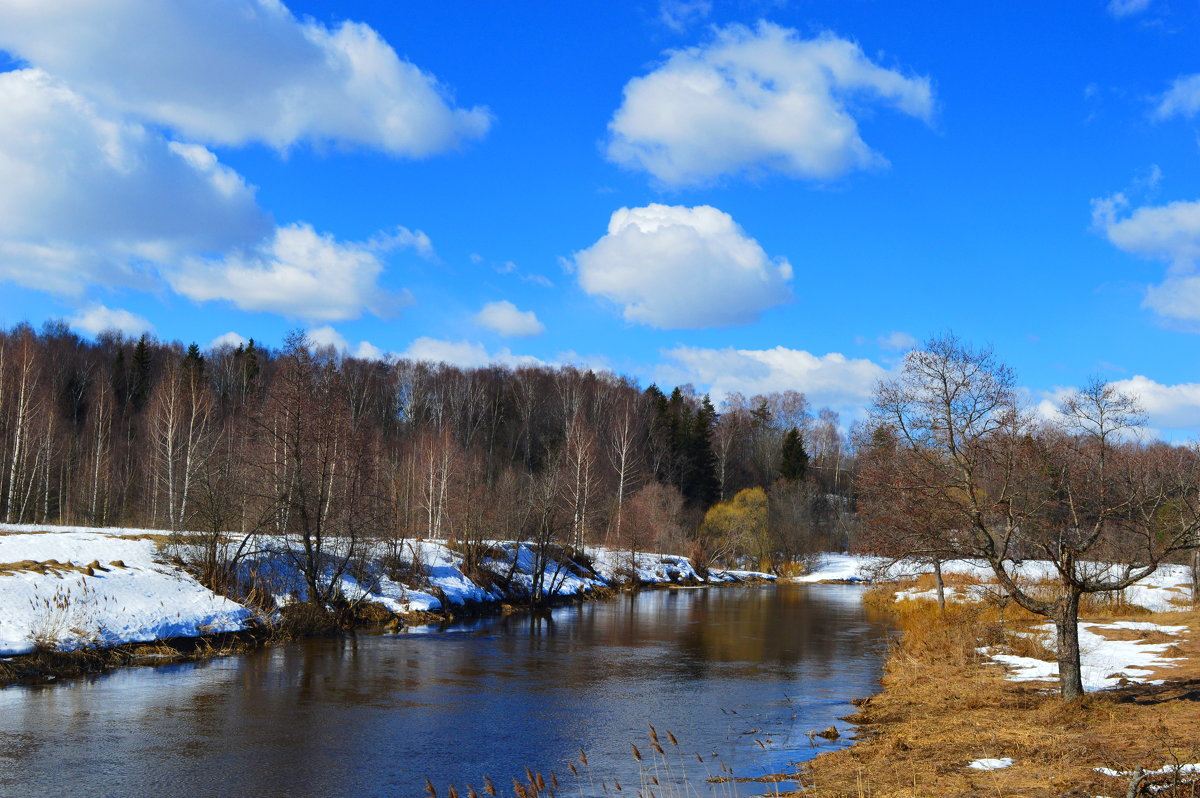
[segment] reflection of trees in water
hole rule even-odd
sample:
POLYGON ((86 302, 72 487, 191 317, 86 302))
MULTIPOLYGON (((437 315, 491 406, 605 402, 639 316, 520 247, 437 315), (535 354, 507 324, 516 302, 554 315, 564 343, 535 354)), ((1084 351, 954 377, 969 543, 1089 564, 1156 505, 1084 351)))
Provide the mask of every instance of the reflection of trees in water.
POLYGON ((803 661, 822 666, 849 657, 860 657, 875 638, 869 633, 864 635, 859 627, 867 623, 860 604, 823 600, 820 593, 804 587, 781 586, 777 588, 742 592, 714 591, 692 606, 692 622, 681 627, 687 632, 681 639, 681 647, 689 657, 700 661, 724 663, 746 663, 750 670, 774 666, 792 666, 803 661))
POLYGON ((795 723, 767 708, 792 690, 808 664, 852 695, 864 690, 849 685, 847 669, 883 633, 841 587, 782 586, 774 588, 656 591, 564 608, 549 614, 500 617, 444 633, 302 641, 235 658, 159 671, 133 670, 0 702, 0 733, 22 741, 14 766, 31 779, 51 779, 67 793, 87 785, 63 782, 64 773, 87 775, 94 762, 121 762, 121 793, 146 793, 169 772, 173 783, 201 785, 196 794, 420 793, 419 773, 427 773, 440 785, 472 779, 481 771, 498 778, 527 765, 558 764, 582 746, 613 769, 628 761, 629 734, 643 735, 646 721, 675 731, 685 743, 727 752, 749 724, 795 723), (721 713, 724 707, 744 709, 736 716, 721 713))

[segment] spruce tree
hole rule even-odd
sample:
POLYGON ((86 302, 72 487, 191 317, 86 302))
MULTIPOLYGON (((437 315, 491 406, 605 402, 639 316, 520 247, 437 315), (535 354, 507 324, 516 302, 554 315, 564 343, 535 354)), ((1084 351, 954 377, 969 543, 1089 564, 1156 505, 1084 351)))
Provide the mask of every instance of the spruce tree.
POLYGON ((798 428, 793 426, 785 435, 782 443, 780 471, 782 477, 786 480, 793 483, 803 480, 807 469, 809 457, 804 447, 803 438, 798 428))
POLYGON ((150 396, 151 388, 151 356, 144 333, 135 347, 132 359, 130 381, 131 381, 130 398, 135 410, 139 411, 143 409, 150 396))

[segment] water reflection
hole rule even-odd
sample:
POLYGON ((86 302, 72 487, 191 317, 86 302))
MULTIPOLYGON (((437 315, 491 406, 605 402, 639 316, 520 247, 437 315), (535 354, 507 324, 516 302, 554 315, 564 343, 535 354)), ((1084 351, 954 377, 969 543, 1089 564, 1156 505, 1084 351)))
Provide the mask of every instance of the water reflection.
POLYGON ((454 627, 441 633, 310 641, 197 665, 124 670, 99 679, 0 691, 0 793, 50 796, 76 792, 104 795, 420 795, 425 775, 439 785, 479 783, 485 773, 503 785, 525 768, 564 773, 565 763, 586 748, 596 778, 637 783, 629 742, 644 742, 648 723, 675 733, 684 749, 701 754, 712 773, 723 760, 739 775, 761 775, 815 754, 806 730, 827 727, 849 711, 848 699, 872 692, 879 670, 878 649, 887 627, 863 614, 856 587, 816 585, 648 592, 559 610, 537 617, 515 615, 454 627))

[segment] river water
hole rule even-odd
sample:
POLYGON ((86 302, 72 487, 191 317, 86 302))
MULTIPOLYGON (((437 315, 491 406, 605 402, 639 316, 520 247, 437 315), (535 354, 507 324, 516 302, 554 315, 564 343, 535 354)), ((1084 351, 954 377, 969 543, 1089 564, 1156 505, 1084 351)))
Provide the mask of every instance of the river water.
POLYGON ((833 585, 772 586, 652 591, 557 610, 541 617, 517 615, 397 634, 306 641, 203 663, 125 669, 93 679, 0 690, 0 795, 224 796, 421 796, 428 777, 443 798, 449 785, 481 787, 486 774, 506 796, 526 768, 560 779, 562 795, 632 794, 656 777, 655 795, 753 795, 773 792, 770 784, 707 784, 707 775, 757 776, 788 769, 791 764, 848 742, 809 737, 851 712, 850 699, 876 692, 887 625, 862 608, 859 587, 833 585), (656 726, 665 757, 652 750, 648 724, 656 726), (683 777, 691 787, 667 786, 683 777))

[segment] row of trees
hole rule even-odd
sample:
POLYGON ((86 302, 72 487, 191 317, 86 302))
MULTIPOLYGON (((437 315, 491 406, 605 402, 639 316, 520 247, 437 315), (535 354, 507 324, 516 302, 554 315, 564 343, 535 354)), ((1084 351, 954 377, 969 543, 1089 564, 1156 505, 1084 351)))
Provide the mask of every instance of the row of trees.
POLYGON ((203 566, 214 580, 231 568, 218 536, 228 531, 290 535, 312 597, 324 599, 330 580, 319 573, 336 546, 340 563, 354 541, 444 537, 461 543, 469 562, 481 556, 489 539, 518 537, 578 547, 601 543, 633 550, 684 550, 699 556, 774 562, 794 550, 816 546, 813 535, 835 534, 824 521, 832 494, 849 503, 854 460, 830 410, 812 414, 804 395, 794 392, 752 397, 730 396, 719 409, 685 385, 668 394, 615 375, 562 367, 461 369, 443 364, 360 360, 313 348, 302 333, 291 334, 278 352, 251 343, 209 351, 108 332, 89 342, 52 322, 39 333, 24 325, 0 335, 0 520, 9 521, 208 530, 203 566), (732 544, 700 530, 709 507, 754 488, 779 496, 792 510, 774 513, 770 543, 732 544))
POLYGON ((844 441, 836 413, 812 410, 800 392, 726 397, 719 409, 685 385, 668 394, 615 375, 562 367, 461 369, 439 363, 366 361, 314 349, 302 333, 291 334, 278 352, 250 344, 211 351, 108 333, 87 342, 57 322, 37 333, 25 325, 0 334, 0 520, 18 522, 138 526, 205 532, 198 559, 211 583, 227 580, 244 548, 232 553, 219 543, 227 531, 282 536, 313 601, 328 602, 339 571, 351 567, 360 543, 443 537, 457 542, 472 570, 497 538, 527 539, 542 559, 560 548, 602 543, 630 551, 675 551, 712 561, 772 569, 814 550, 852 547, 931 561, 970 556, 986 561, 1015 602, 1056 622, 1063 694, 1081 693, 1076 623, 1082 594, 1122 589, 1200 544, 1200 457, 1195 449, 1142 439, 1143 417, 1134 400, 1097 381, 1070 395, 1050 420, 1023 406, 1013 373, 988 350, 976 350, 951 335, 931 340, 908 355, 897 377, 879 384, 868 420, 844 441), (1055 586, 1025 584, 1014 564, 1029 558, 1050 560, 1060 576, 1055 586))

